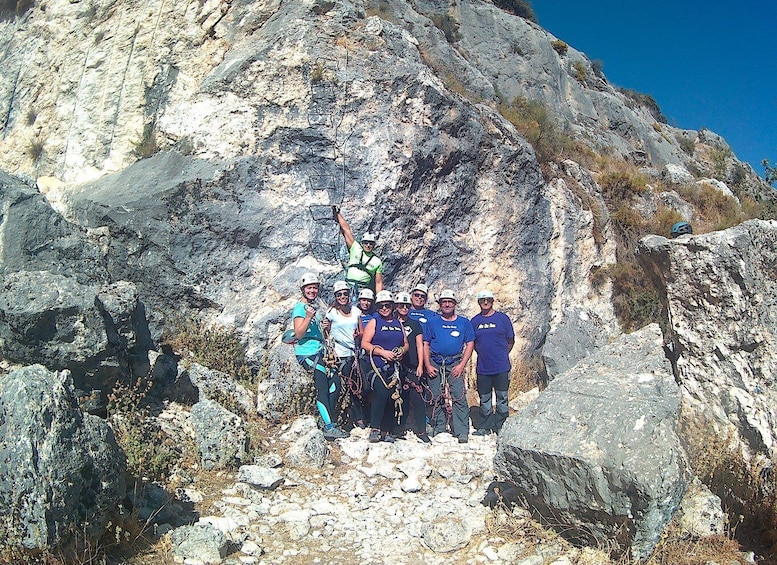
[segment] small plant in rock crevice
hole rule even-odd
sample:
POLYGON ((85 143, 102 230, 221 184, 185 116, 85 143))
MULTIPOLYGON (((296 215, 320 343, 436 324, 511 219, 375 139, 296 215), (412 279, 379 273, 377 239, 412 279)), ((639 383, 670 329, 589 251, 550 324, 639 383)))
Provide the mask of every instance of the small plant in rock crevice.
POLYGON ((244 383, 253 384, 257 381, 248 363, 246 357, 245 346, 238 336, 236 330, 217 326, 212 326, 193 318, 179 318, 172 320, 163 337, 164 344, 170 347, 178 354, 186 359, 190 359, 213 370, 225 373, 244 383))
POLYGON ((564 41, 556 39, 551 42, 551 45, 558 54, 562 56, 567 54, 568 50, 568 45, 564 41))
POLYGON ((44 142, 35 138, 30 144, 27 149, 27 153, 33 162, 37 162, 42 156, 44 151, 44 142))

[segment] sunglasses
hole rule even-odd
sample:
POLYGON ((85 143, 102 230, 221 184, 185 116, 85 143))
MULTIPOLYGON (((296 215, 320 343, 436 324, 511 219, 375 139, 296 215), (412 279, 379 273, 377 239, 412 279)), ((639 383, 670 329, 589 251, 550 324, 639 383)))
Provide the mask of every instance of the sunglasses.
POLYGON ((347 297, 351 294, 347 291, 339 291, 334 294, 335 297, 347 297))
POLYGON ((375 242, 369 241, 362 241, 362 246, 375 246, 375 242))
POLYGON ((399 303, 395 305, 397 306, 395 307, 400 308, 410 308, 410 304, 404 303, 399 303))
POLYGON ((388 308, 389 309, 393 308, 393 303, 381 303, 376 305, 376 309, 378 309, 379 310, 388 308))
POLYGON ((426 298, 427 296, 428 295, 419 292, 415 292, 411 295, 414 297, 419 298, 426 298))
POLYGON ((477 302, 492 302, 495 300, 492 298, 482 298, 477 300, 479 301, 477 302))

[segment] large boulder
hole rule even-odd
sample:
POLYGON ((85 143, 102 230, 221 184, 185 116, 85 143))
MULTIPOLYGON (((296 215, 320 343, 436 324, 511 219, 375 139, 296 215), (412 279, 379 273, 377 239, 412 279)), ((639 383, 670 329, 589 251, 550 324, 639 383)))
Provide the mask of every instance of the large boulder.
POLYGON ((301 367, 295 357, 293 348, 289 345, 282 344, 272 348, 269 353, 267 363, 267 370, 263 372, 263 377, 257 385, 257 413, 267 419, 278 422, 285 420, 291 415, 295 415, 313 410, 315 405, 315 392, 312 375, 301 367))
POLYGON ((755 494, 752 490, 765 483, 758 478, 759 470, 770 466, 777 443, 777 262, 777 221, 752 220, 727 230, 669 240, 659 236, 648 236, 639 243, 638 257, 656 284, 669 320, 666 339, 682 394, 683 439, 699 476, 719 478, 714 481, 724 487, 716 492, 729 505, 735 502, 732 497, 746 499, 755 494))
POLYGON ((143 310, 134 284, 126 281, 103 285, 80 281, 77 273, 67 275, 46 271, 20 271, 3 275, 0 291, 0 349, 4 357, 18 364, 40 363, 52 370, 69 370, 77 388, 91 394, 99 394, 104 400, 118 379, 129 380, 131 376, 145 375, 149 369, 148 351, 152 345, 143 310))
POLYGON ((622 552, 629 547, 634 558, 642 558, 649 554, 682 499, 688 480, 684 454, 675 430, 681 394, 662 351, 662 336, 656 324, 634 333, 622 336, 557 377, 540 396, 523 411, 507 420, 499 437, 495 465, 496 474, 516 487, 519 499, 573 541, 606 546, 614 541, 622 552))
POLYGON ((248 438, 244 423, 242 419, 213 400, 205 399, 191 407, 191 422, 196 434, 196 441, 203 469, 208 470, 221 467, 238 465, 246 460, 248 442, 248 438))
POLYGON ((16 545, 32 550, 48 550, 68 542, 74 531, 92 541, 100 537, 125 492, 125 460, 108 425, 101 419, 81 412, 74 396, 72 381, 66 371, 53 373, 39 365, 20 368, 0 378, 0 525, 0 542, 6 545, 16 545))
POLYGON ((552 380, 558 375, 572 368, 575 364, 603 346, 608 342, 610 332, 599 316, 587 309, 578 307, 565 310, 559 322, 554 325, 548 334, 542 352, 542 356, 546 370, 548 380, 552 380))

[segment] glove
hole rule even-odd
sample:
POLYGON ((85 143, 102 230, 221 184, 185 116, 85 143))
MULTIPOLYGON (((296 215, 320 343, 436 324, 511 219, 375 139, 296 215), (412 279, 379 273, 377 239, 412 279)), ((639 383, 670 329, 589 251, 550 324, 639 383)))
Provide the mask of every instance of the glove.
POLYGON ((332 212, 332 216, 333 220, 337 221, 340 210, 338 206, 333 205, 332 207, 331 205, 332 212))

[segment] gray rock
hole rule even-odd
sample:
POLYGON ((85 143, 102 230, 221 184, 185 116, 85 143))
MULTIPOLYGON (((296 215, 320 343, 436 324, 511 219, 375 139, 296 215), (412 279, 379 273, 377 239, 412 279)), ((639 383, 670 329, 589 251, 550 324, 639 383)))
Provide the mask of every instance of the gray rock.
POLYGON ((685 534, 697 539, 701 537, 726 535, 726 527, 728 523, 728 518, 722 507, 721 498, 712 493, 708 487, 696 479, 684 497, 677 514, 677 524, 685 534))
POLYGON ((589 310, 577 307, 568 309, 564 312, 560 321, 548 332, 542 354, 549 380, 553 380, 556 376, 570 369, 579 361, 583 359, 607 343, 610 334, 599 316, 589 310))
POLYGON ((0 524, 0 541, 7 546, 20 545, 28 549, 50 550, 71 540, 74 531, 94 542, 102 535, 118 504, 125 494, 125 460, 108 425, 101 419, 81 412, 75 399, 72 382, 67 372, 52 373, 39 364, 15 370, 0 379, 0 524))
POLYGON ((446 517, 438 520, 427 528, 423 535, 423 541, 430 549, 436 553, 449 553, 467 546, 472 536, 472 532, 466 521, 453 517, 446 517))
POLYGON ((223 403, 228 402, 245 415, 254 411, 254 402, 253 395, 232 376, 203 366, 197 363, 183 363, 178 366, 178 374, 174 383, 166 392, 173 399, 185 402, 191 398, 201 400, 208 399, 223 403))
POLYGON ((280 344, 270 349, 268 357, 266 375, 257 385, 257 412, 260 416, 276 422, 284 421, 290 413, 297 413, 307 410, 311 410, 315 403, 315 391, 311 375, 300 366, 295 357, 293 347, 287 344, 280 344))
POLYGON ((635 333, 626 335, 580 362, 570 370, 557 377, 539 397, 519 414, 508 419, 499 436, 494 465, 498 475, 513 484, 527 504, 570 539, 583 543, 604 543, 615 539, 623 551, 629 546, 634 556, 648 556, 678 506, 686 487, 687 471, 683 452, 675 430, 679 410, 680 392, 661 349, 662 339, 657 325, 651 325, 635 333))
POLYGON ((667 164, 662 171, 662 176, 665 181, 670 184, 688 184, 694 182, 694 176, 684 167, 677 164, 667 164))
POLYGON ((196 433, 196 441, 203 469, 212 469, 224 466, 235 466, 246 459, 247 435, 243 421, 237 416, 214 401, 206 399, 199 402, 191 408, 191 423, 196 433))
POLYGON ((263 489, 274 489, 283 482, 283 478, 278 471, 273 469, 256 465, 242 465, 238 471, 238 481, 263 489))
POLYGON ((78 275, 68 276, 47 271, 20 271, 3 275, 3 285, 0 289, 0 347, 5 357, 21 364, 38 362, 53 370, 70 369, 76 388, 88 394, 98 390, 105 398, 119 379, 127 381, 133 376, 146 375, 149 369, 148 352, 151 342, 143 312, 134 284, 124 281, 109 285, 82 284, 78 280, 78 275))
POLYGON ((325 440, 322 431, 317 429, 310 429, 300 435, 293 443, 285 455, 285 459, 288 464, 295 467, 308 467, 319 468, 323 466, 329 454, 329 449, 325 440))
POLYGON ((170 532, 170 536, 173 554, 182 560, 193 559, 208 564, 219 564, 228 555, 230 544, 223 532, 208 524, 182 526, 170 532))
MULTIPOLYGON (((726 230, 670 240, 657 236, 644 237, 638 248, 638 258, 656 285, 670 321, 666 338, 673 361, 675 374, 683 392, 683 436, 692 458, 702 466, 719 460, 721 450, 732 455, 720 471, 737 464, 753 468, 771 460, 777 437, 777 310, 777 221, 752 220, 726 230), (720 438, 717 445, 710 438, 720 438)), ((729 478, 724 491, 714 493, 724 498, 724 503, 744 510, 743 502, 730 497, 739 487, 748 493, 756 484, 748 480, 734 489, 729 478)))

